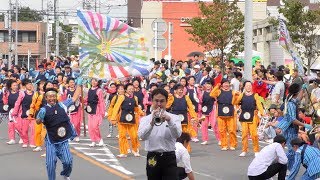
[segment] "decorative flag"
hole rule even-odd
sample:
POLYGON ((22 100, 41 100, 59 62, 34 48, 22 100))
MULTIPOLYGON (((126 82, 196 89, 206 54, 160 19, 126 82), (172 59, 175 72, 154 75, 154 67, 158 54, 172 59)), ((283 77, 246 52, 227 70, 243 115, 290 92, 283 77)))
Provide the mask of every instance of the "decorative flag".
POLYGON ((287 28, 284 20, 280 18, 279 19, 279 23, 280 29, 279 27, 280 32, 279 43, 287 52, 289 52, 292 57, 297 68, 299 73, 299 75, 303 76, 304 75, 303 62, 299 55, 298 54, 296 49, 291 39, 289 32, 287 28))
POLYGON ((147 46, 146 47, 147 42, 143 34, 140 30, 135 29, 116 19, 95 12, 85 11, 77 11, 77 15, 79 23, 79 37, 80 41, 79 52, 79 62, 82 75, 91 78, 105 79, 120 78, 132 76, 139 76, 148 75, 153 65, 148 56, 149 50, 147 46))

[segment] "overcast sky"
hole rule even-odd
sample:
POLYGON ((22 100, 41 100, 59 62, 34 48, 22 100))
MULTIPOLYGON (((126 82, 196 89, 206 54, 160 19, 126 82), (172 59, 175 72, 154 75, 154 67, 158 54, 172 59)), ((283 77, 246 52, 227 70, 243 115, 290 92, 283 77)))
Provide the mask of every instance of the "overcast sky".
MULTIPOLYGON (((96 0, 98 8, 100 3, 101 11, 103 14, 109 13, 110 16, 119 17, 126 17, 127 8, 123 5, 125 5, 127 0, 96 0), (110 8, 111 4, 113 6, 110 8), (122 6, 118 6, 118 5, 122 5, 122 6)), ((75 11, 79 8, 82 9, 83 1, 84 0, 59 0, 59 11, 67 11, 65 12, 75 11)), ((53 4, 54 0, 18 0, 20 6, 27 6, 33 9, 41 10, 42 6, 42 2, 43 2, 43 6, 45 11, 47 8, 47 2, 49 2, 49 6, 53 7, 53 4)), ((9 0, 0 0, 0 11, 8 10, 9 8, 9 0)), ((91 5, 94 5, 95 0, 86 0, 92 2, 91 5)), ((14 2, 15 4, 15 0, 11 0, 13 4, 14 2)))

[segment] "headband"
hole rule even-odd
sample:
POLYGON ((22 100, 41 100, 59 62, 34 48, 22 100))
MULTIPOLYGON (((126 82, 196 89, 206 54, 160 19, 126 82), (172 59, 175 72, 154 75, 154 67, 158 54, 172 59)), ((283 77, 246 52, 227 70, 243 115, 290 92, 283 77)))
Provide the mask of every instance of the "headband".
POLYGON ((46 96, 51 95, 57 95, 57 92, 55 91, 49 91, 45 93, 46 96))

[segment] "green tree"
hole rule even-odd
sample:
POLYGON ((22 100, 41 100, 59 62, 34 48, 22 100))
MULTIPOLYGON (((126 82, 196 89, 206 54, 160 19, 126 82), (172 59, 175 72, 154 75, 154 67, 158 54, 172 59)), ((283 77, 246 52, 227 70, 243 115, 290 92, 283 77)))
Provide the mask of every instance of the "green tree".
MULTIPOLYGON (((298 0, 283 0, 284 6, 278 8, 279 12, 284 16, 286 20, 286 24, 292 40, 297 46, 298 51, 300 55, 304 62, 304 66, 308 69, 308 75, 310 72, 310 68, 316 61, 320 54, 320 50, 317 46, 318 36, 317 34, 319 30, 317 27, 320 21, 320 10, 309 10, 305 8, 306 5, 302 2, 298 0)), ((274 27, 279 27, 279 20, 274 18, 269 21, 274 27)))
MULTIPOLYGON (((20 7, 18 10, 18 21, 42 21, 43 19, 42 15, 37 11, 29 8, 30 7, 20 7)), ((0 14, 0 22, 3 22, 4 20, 4 14, 0 14)), ((12 21, 15 21, 15 11, 12 11, 12 21)))
MULTIPOLYGON (((75 54, 73 55, 78 54, 78 49, 76 46, 72 46, 71 43, 72 39, 74 35, 74 33, 72 33, 72 27, 68 25, 64 25, 61 23, 59 24, 62 30, 59 34, 59 45, 60 55, 65 56, 67 56, 69 50, 70 54, 70 55, 75 54), (68 48, 69 45, 69 49, 68 48)), ((51 51, 52 52, 56 51, 55 50, 55 44, 56 40, 54 36, 53 39, 55 40, 51 41, 51 47, 50 45, 51 51)), ((53 32, 55 32, 55 23, 51 26, 53 26, 53 32)))
POLYGON ((243 30, 244 24, 244 17, 237 5, 238 0, 229 3, 229 2, 222 0, 214 0, 210 3, 199 2, 199 6, 201 13, 200 17, 194 17, 187 22, 192 26, 185 31, 192 35, 191 40, 195 42, 200 46, 204 47, 206 51, 211 51, 214 49, 219 49, 221 53, 220 56, 220 67, 224 67, 223 63, 223 59, 225 55, 229 56, 235 55, 237 51, 242 51, 244 42, 244 34, 243 30), (225 51, 226 47, 231 44, 232 44, 231 53, 230 51, 227 55, 225 51))

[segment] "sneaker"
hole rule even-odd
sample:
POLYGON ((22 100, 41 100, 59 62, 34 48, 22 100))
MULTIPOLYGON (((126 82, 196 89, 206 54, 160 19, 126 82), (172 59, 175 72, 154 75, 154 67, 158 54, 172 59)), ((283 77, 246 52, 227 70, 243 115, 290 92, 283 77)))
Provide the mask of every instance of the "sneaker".
POLYGON ((64 176, 63 175, 64 179, 65 180, 71 180, 70 177, 64 176))
POLYGON ((133 152, 130 150, 132 149, 129 149, 127 150, 128 154, 133 152))
POLYGON ((109 134, 108 133, 107 138, 111 138, 112 136, 113 135, 109 134))
POLYGON ((75 137, 74 140, 75 142, 79 142, 80 140, 80 138, 79 137, 75 137))
POLYGON ((199 142, 199 139, 197 138, 192 138, 191 141, 195 142, 199 142))
POLYGON ((11 139, 13 140, 8 141, 7 143, 8 145, 12 145, 16 143, 15 140, 11 139))
POLYGON ((246 156, 246 152, 242 152, 239 156, 240 157, 245 157, 246 156))
POLYGON ((19 144, 23 144, 23 140, 20 138, 19 140, 19 144))
POLYGON ((97 143, 93 142, 88 146, 93 147, 97 146, 96 145, 96 144, 97 143))
POLYGON ((124 154, 120 154, 116 156, 119 158, 126 158, 128 156, 124 154))
POLYGON ((221 151, 227 151, 229 149, 226 147, 222 148, 221 147, 221 151))
POLYGON ((35 152, 43 151, 41 150, 43 149, 39 146, 34 149, 32 150, 35 152))
POLYGON ((132 151, 133 155, 136 157, 140 157, 140 156, 139 152, 132 151))
POLYGON ((230 147, 230 150, 234 151, 236 149, 234 147, 230 147))
POLYGON ((22 147, 23 148, 27 148, 29 146, 27 144, 23 144, 22 147))
POLYGON ((104 143, 102 138, 97 145, 98 146, 104 146, 104 143))
POLYGON ((200 144, 202 145, 207 145, 208 143, 208 141, 205 141, 200 144))
POLYGON ((218 143, 219 147, 221 145, 221 141, 219 141, 218 143))
POLYGON ((46 153, 45 153, 40 156, 42 157, 46 157, 46 153))
POLYGON ((34 145, 29 145, 30 148, 36 148, 36 146, 34 145))

